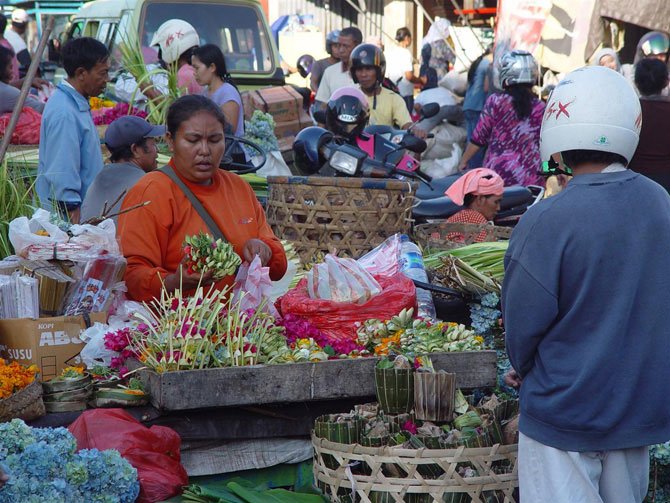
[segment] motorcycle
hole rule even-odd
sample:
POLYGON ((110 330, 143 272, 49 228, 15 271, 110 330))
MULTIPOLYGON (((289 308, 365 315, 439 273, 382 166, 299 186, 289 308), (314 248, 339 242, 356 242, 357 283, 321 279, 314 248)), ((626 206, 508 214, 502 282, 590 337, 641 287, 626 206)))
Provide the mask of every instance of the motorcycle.
MULTIPOLYGON (((417 224, 435 222, 445 220, 462 209, 446 196, 445 192, 461 174, 457 174, 435 180, 420 170, 420 160, 409 153, 420 154, 428 148, 426 142, 412 134, 413 125, 409 130, 396 130, 390 126, 366 126, 362 134, 353 140, 337 137, 327 130, 317 127, 308 128, 299 133, 294 148, 302 142, 311 142, 311 150, 318 152, 321 168, 311 174, 318 174, 324 176, 342 176, 372 178, 394 178, 404 180, 417 180, 421 182, 415 196, 419 203, 413 208, 413 218, 417 224)), ((544 197, 544 188, 537 186, 505 186, 500 210, 495 219, 495 225, 506 226, 515 226, 522 214, 544 197)), ((439 105, 433 103, 424 105, 420 119, 432 117, 439 112, 439 105)), ((316 117, 319 122, 325 123, 325 119, 316 117)))

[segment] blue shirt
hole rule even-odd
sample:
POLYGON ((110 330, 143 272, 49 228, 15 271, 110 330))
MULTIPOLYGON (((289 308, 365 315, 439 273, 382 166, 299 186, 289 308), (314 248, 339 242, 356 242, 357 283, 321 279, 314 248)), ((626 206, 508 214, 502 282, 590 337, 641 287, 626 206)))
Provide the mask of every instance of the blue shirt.
POLYGON ((463 102, 463 110, 482 111, 488 94, 484 89, 484 82, 489 69, 490 63, 487 58, 482 58, 475 72, 472 83, 467 89, 465 98, 463 102))
POLYGON ((667 441, 670 437, 670 402, 667 391, 670 380, 670 318, 667 307, 667 296, 670 291, 670 196, 661 186, 630 170, 574 176, 562 192, 535 205, 522 218, 512 234, 505 262, 505 276, 502 295, 507 349, 512 365, 524 379, 520 389, 520 432, 542 444, 566 451, 603 451, 646 446, 667 441))
POLYGON ((98 173, 102 170, 103 160, 98 133, 93 121, 88 100, 80 94, 69 84, 61 83, 45 106, 40 131, 38 175, 36 186, 41 206, 48 210, 52 209, 52 201, 59 201, 71 207, 79 207, 89 187, 98 173))

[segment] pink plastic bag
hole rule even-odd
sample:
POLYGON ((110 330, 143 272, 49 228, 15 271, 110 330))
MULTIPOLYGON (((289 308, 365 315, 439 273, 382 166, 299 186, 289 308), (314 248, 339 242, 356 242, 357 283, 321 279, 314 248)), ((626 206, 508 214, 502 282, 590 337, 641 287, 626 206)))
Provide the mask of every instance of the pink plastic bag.
POLYGON ((381 287, 371 274, 364 269, 359 263, 352 259, 342 258, 327 254, 324 262, 314 266, 307 276, 307 289, 310 298, 328 300, 343 303, 363 304, 381 292, 381 287))
MULTIPOLYGON (((41 114, 29 107, 24 107, 21 112, 19 120, 12 134, 11 144, 22 144, 35 145, 39 144, 39 138, 41 123, 41 114)), ((0 137, 4 135, 7 127, 11 118, 12 113, 0 114, 0 137)))
POLYGON ((236 302, 239 298, 243 310, 251 309, 255 310, 262 306, 263 310, 274 317, 278 317, 278 313, 270 298, 272 290, 272 282, 269 275, 269 267, 263 267, 259 256, 256 256, 250 264, 245 262, 240 267, 237 274, 233 291, 233 298, 236 302))
POLYGON ((393 276, 399 272, 399 267, 401 251, 401 234, 395 234, 388 238, 382 243, 369 252, 358 259, 357 262, 364 267, 367 271, 376 276, 393 276))

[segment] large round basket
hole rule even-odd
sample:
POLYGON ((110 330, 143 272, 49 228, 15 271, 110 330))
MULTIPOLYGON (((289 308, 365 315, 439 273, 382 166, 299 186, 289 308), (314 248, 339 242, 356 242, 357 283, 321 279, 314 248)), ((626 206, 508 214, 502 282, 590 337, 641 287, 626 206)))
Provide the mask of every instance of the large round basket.
POLYGON ((28 421, 38 418, 46 414, 45 407, 42 398, 42 384, 37 378, 35 381, 23 389, 0 401, 0 422, 5 422, 16 418, 28 421))
POLYGON ((518 486, 517 461, 518 446, 497 444, 491 447, 475 448, 460 447, 455 449, 407 449, 399 447, 364 447, 358 444, 339 444, 311 435, 314 449, 314 475, 317 485, 322 488, 333 502, 360 502, 367 503, 388 502, 399 503, 410 501, 417 503, 469 502, 482 503, 493 498, 501 503, 515 503, 515 490, 518 486), (431 479, 421 475, 430 467, 442 474, 431 479), (333 469, 324 462, 324 458, 337 460, 340 465, 333 469))
POLYGON ((342 255, 358 258, 395 233, 407 233, 410 228, 410 220, 416 184, 397 180, 323 177, 296 177, 276 176, 267 178, 269 191, 266 212, 268 221, 276 235, 291 242, 303 261, 313 261, 318 253, 327 253, 335 249, 342 255))
POLYGON ((420 244, 424 249, 433 249, 444 250, 456 248, 471 244, 478 241, 495 241, 507 239, 511 236, 512 228, 481 224, 472 224, 440 222, 417 225, 414 229, 414 235, 416 242, 420 244))

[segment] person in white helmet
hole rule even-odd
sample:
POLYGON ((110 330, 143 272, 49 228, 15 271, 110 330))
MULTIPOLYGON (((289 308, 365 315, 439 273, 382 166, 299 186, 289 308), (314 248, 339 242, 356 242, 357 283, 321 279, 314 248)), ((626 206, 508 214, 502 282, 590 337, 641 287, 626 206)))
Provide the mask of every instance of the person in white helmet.
MULTIPOLYGON (((188 94, 201 94, 204 90, 197 82, 195 76, 195 70, 191 64, 192 50, 200 45, 200 39, 194 27, 189 23, 180 19, 172 19, 165 22, 157 29, 150 43, 151 47, 157 47, 159 52, 159 59, 167 65, 176 65, 178 69, 177 74, 177 86, 186 89, 188 94)), ((148 97, 153 99, 161 95, 154 89, 148 89, 146 85, 142 85, 142 92, 148 97)))
POLYGON ((16 9, 12 11, 11 20, 11 27, 5 31, 4 38, 10 43, 19 62, 23 68, 27 68, 30 64, 31 58, 26 42, 24 38, 30 18, 27 12, 22 9, 16 9))
POLYGON ((667 398, 667 384, 670 380, 668 315, 660 307, 661 297, 670 287, 670 264, 666 258, 670 243, 670 196, 660 185, 626 168, 638 145, 642 116, 638 97, 622 75, 606 67, 590 66, 568 73, 552 93, 542 122, 540 150, 548 171, 565 171, 574 176, 563 191, 533 206, 520 220, 511 237, 506 257, 502 301, 507 350, 513 369, 506 377, 507 383, 520 386, 520 407, 518 468, 521 500, 525 503, 625 502, 641 503, 647 495, 649 469, 648 446, 670 439, 670 402, 667 398))

